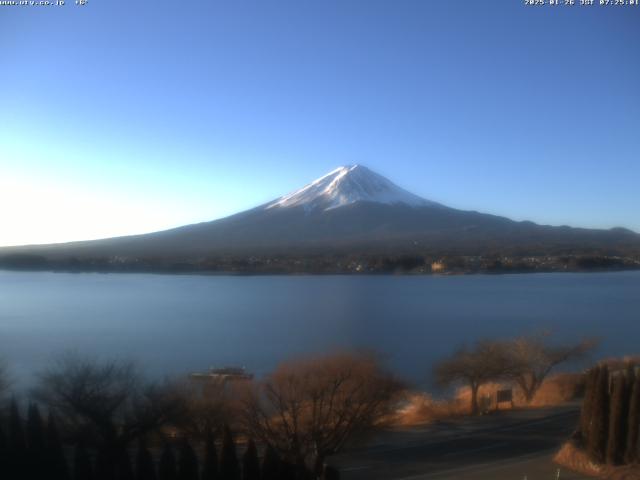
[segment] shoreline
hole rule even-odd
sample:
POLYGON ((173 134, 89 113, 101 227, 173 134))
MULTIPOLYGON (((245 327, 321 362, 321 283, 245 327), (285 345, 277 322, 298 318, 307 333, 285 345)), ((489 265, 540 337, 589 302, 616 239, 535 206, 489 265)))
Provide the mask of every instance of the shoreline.
POLYGON ((368 276, 383 277, 440 277, 483 276, 528 275, 543 274, 588 274, 634 272, 640 271, 640 265, 632 267, 620 268, 580 269, 554 269, 483 271, 484 270, 440 272, 380 271, 376 272, 330 271, 315 272, 311 271, 295 271, 291 272, 277 271, 198 270, 144 269, 80 269, 58 268, 13 268, 0 265, 0 272, 35 273, 98 274, 135 274, 181 276, 212 276, 245 277, 325 277, 329 276, 352 277, 364 277, 368 276))

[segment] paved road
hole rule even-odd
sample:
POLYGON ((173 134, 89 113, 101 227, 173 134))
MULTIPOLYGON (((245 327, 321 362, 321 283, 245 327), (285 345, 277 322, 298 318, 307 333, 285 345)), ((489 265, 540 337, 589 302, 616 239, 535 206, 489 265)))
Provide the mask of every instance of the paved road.
MULTIPOLYGON (((466 419, 424 427, 385 432, 366 447, 352 450, 331 458, 330 462, 340 468, 344 480, 376 480, 380 479, 411 480, 485 480, 556 480, 559 468, 551 462, 552 455, 573 430, 578 419, 579 411, 575 405, 561 408, 504 412, 478 418, 466 419)), ((586 478, 561 469, 559 480, 581 480, 586 478)))

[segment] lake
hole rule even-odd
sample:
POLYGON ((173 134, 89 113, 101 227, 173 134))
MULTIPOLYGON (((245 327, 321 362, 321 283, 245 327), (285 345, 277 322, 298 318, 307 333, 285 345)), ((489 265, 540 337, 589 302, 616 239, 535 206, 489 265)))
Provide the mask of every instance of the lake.
POLYGON ((0 357, 5 358, 18 384, 25 385, 59 353, 72 349, 85 354, 133 358, 153 377, 206 370, 210 366, 241 365, 260 376, 270 371, 277 363, 297 355, 340 348, 373 348, 383 353, 389 366, 412 382, 427 385, 432 363, 457 347, 480 337, 511 336, 550 328, 560 339, 593 334, 603 338, 596 357, 640 352, 640 272, 446 276, 221 276, 20 272, 0 271, 0 357))

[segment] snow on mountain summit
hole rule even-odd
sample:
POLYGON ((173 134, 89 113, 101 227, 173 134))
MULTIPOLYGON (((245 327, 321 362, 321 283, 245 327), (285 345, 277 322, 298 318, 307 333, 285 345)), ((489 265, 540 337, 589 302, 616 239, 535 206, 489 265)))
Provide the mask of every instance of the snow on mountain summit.
POLYGON ((370 202, 386 204, 403 204, 411 206, 439 206, 439 204, 426 200, 399 187, 386 178, 361 165, 352 165, 339 167, 300 189, 282 197, 266 205, 265 209, 303 206, 306 210, 328 210, 359 202, 370 202))

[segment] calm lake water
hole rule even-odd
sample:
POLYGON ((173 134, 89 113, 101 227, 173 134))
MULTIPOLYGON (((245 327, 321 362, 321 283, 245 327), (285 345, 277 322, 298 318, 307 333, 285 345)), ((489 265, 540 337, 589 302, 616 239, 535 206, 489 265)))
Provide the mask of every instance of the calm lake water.
POLYGON ((573 339, 577 335, 597 335, 603 338, 597 357, 640 352, 640 272, 437 277, 423 276, 264 276, 250 277, 125 274, 78 274, 0 271, 0 357, 6 358, 17 383, 27 382, 59 353, 70 349, 105 356, 123 356, 137 360, 150 375, 176 374, 204 370, 211 365, 242 365, 261 376, 281 361, 296 355, 342 347, 371 347, 385 354, 389 365, 411 381, 426 384, 431 363, 462 344, 480 337, 509 336, 551 328, 560 337, 573 339))

